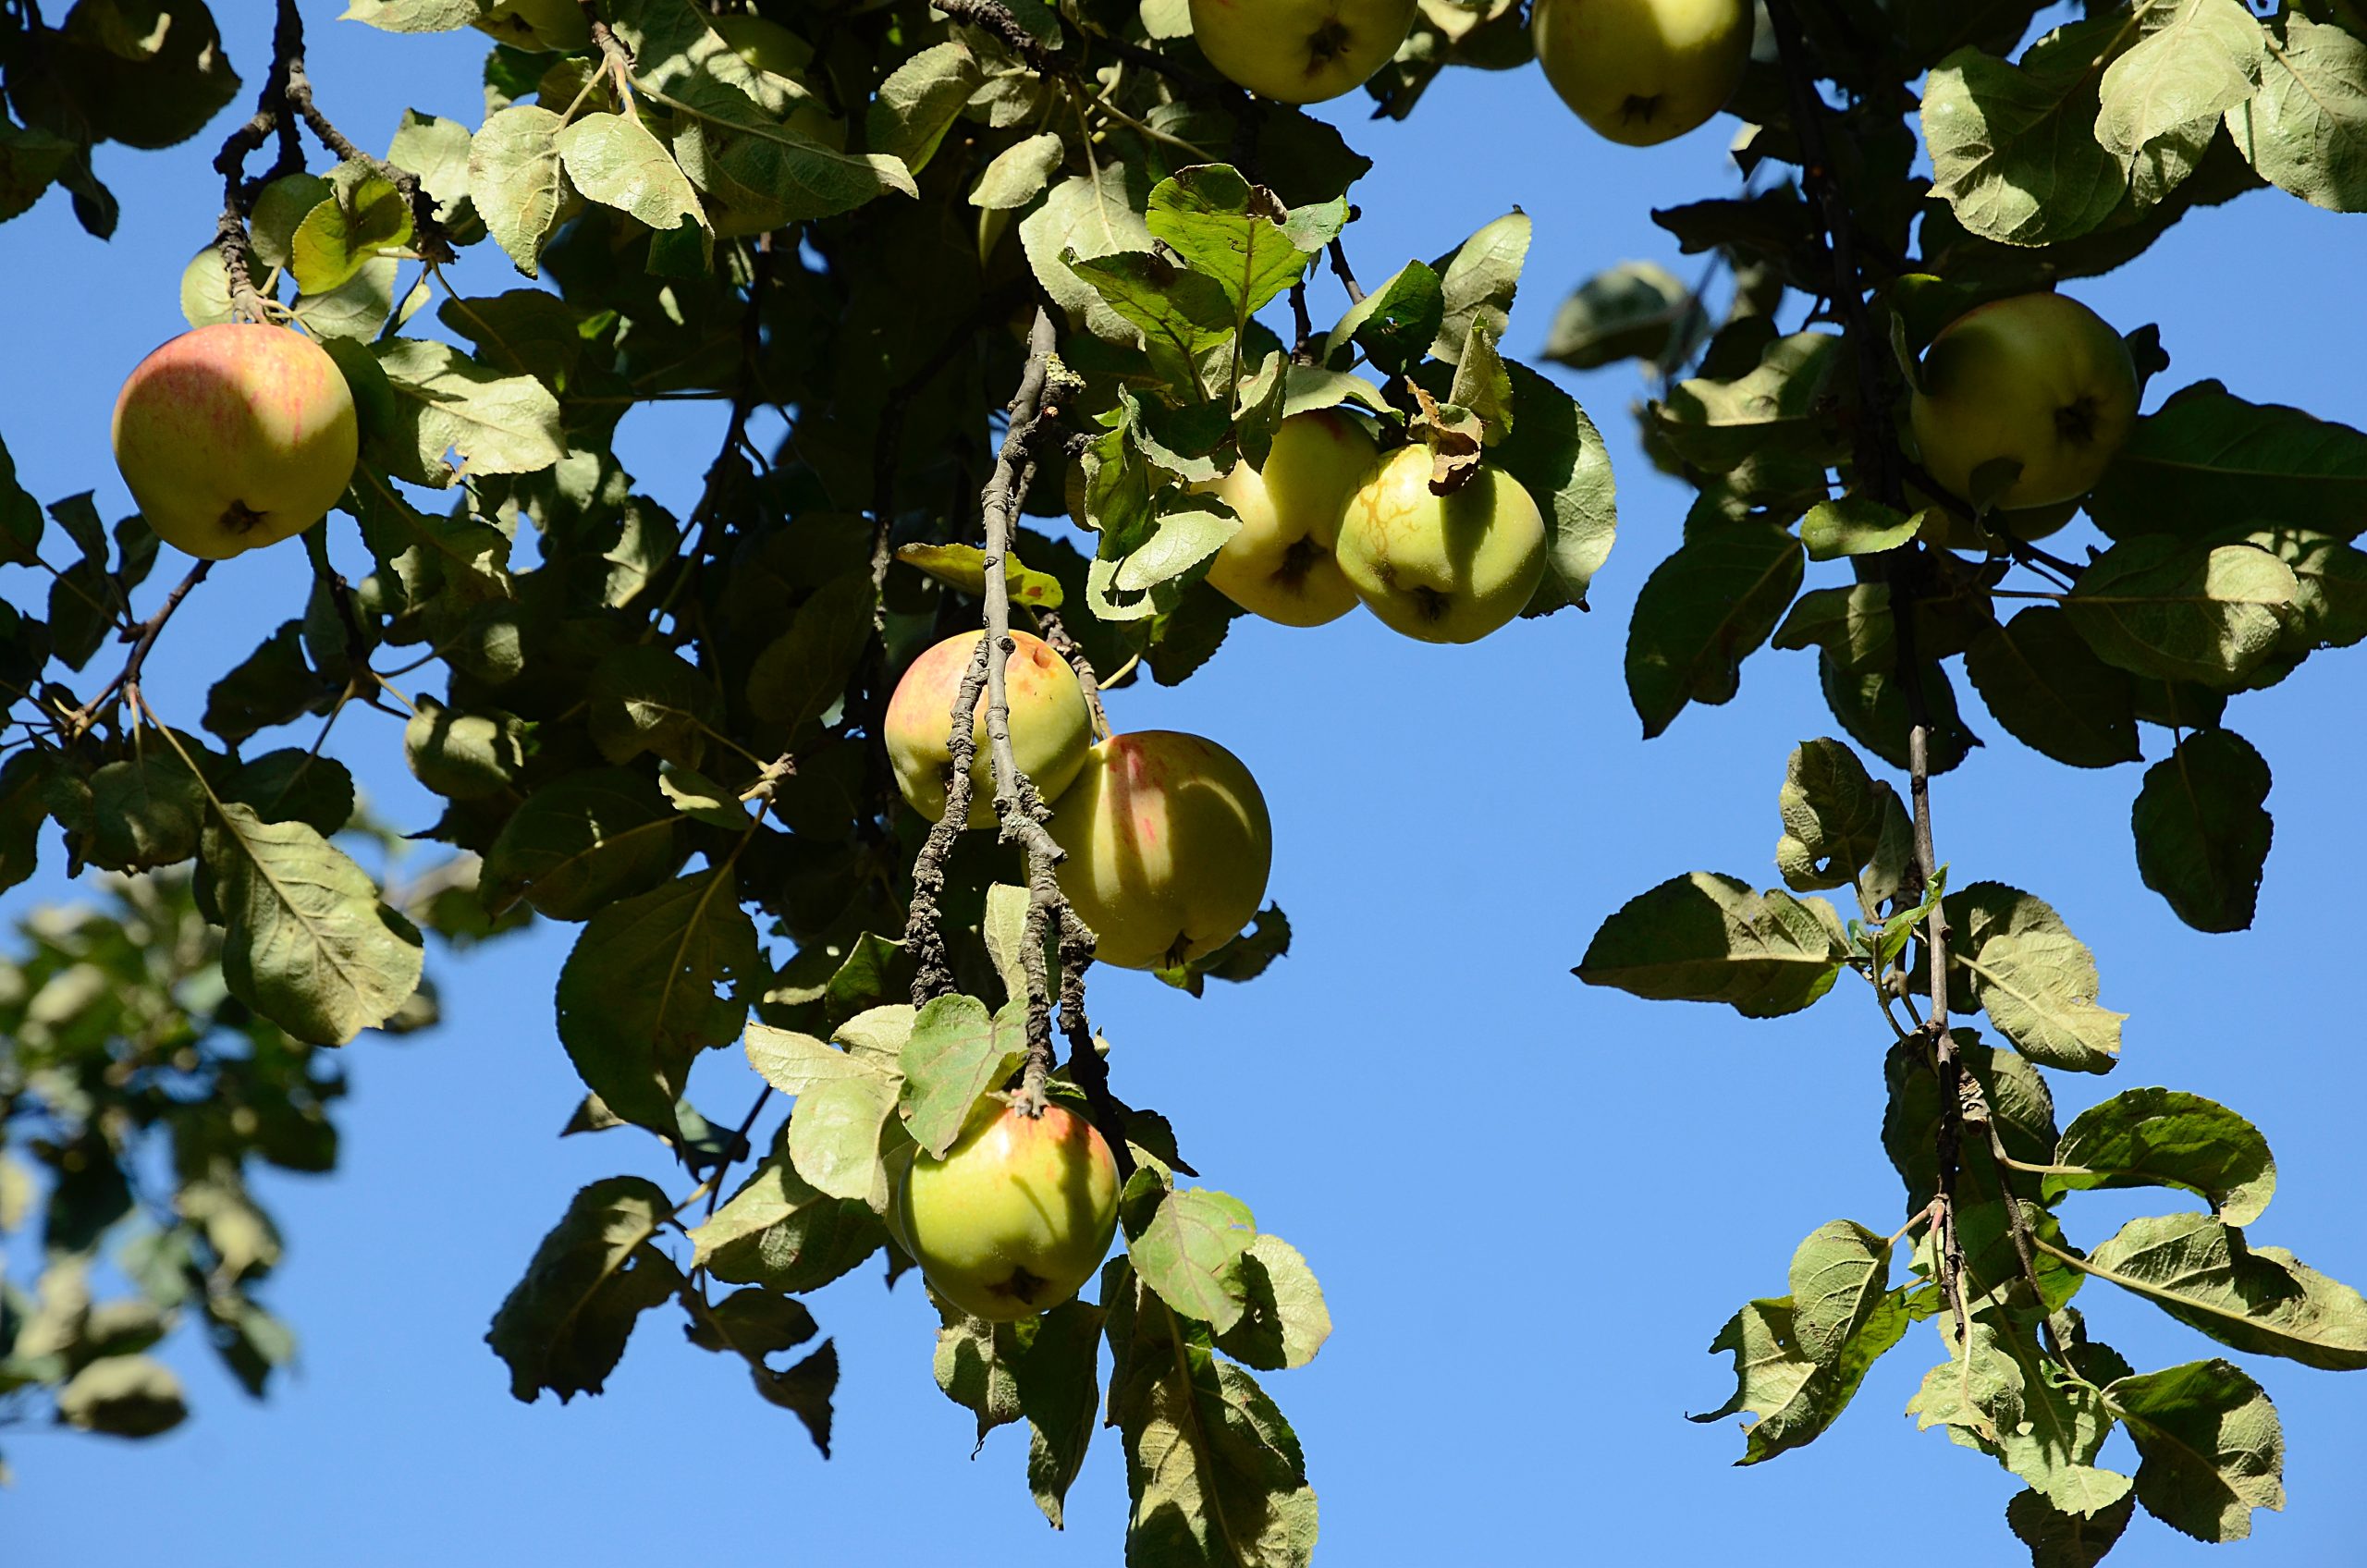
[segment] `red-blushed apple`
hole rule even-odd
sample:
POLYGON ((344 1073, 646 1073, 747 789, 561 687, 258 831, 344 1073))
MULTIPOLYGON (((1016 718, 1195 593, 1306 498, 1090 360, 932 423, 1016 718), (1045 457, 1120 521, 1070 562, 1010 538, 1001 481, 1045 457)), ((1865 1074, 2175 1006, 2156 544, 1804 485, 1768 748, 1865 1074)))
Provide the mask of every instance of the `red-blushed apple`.
POLYGON ((1460 488, 1443 496, 1431 492, 1432 459, 1428 447, 1416 443, 1387 457, 1370 474, 1345 508, 1337 551, 1340 567, 1365 604, 1392 629, 1427 643, 1461 643, 1478 641, 1514 619, 1535 594, 1548 565, 1548 534, 1541 513, 1522 484, 1494 465, 1482 464, 1460 488))
POLYGON ((1110 1147, 1089 1121, 1053 1103, 1038 1118, 992 1094, 983 1098, 942 1159, 919 1151, 903 1167, 892 1193, 895 1232, 938 1294, 974 1316, 999 1322, 1031 1317, 1070 1300, 1101 1266, 1114 1235, 1119 1185, 1110 1147))
POLYGON ((334 361, 312 339, 289 328, 246 324, 220 324, 190 330, 155 349, 137 366, 120 390, 113 418, 113 445, 119 469, 147 522, 162 539, 194 556, 219 560, 295 535, 321 520, 346 492, 358 456, 358 424, 350 388, 334 361))
POLYGON ((1195 41, 1211 64, 1232 80, 1254 92, 1287 104, 1308 104, 1335 98, 1360 86, 1392 58, 1405 41, 1417 11, 1419 0, 1189 0, 1195 41))
POLYGON ((1536 52, 1551 84, 1587 125, 1613 142, 1640 146, 1667 141, 1705 123, 1727 103, 1739 84, 1753 42, 1755 10, 1749 0, 1537 0, 1532 23, 1536 52))
MULTIPOLYGON (((1005 674, 1014 759, 1048 803, 1057 799, 1076 778, 1092 743, 1090 712, 1073 669, 1040 638, 1014 630, 1005 674)), ((884 739, 900 790, 914 809, 933 823, 944 815, 950 758, 951 709, 984 632, 972 631, 940 642, 915 659, 897 684, 885 716, 884 739)), ((975 756, 970 771, 975 789, 967 824, 975 828, 992 826, 996 821, 987 727, 987 694, 983 687, 974 711, 975 756)))
POLYGON ((1259 912, 1271 864, 1272 827, 1263 795, 1246 767, 1226 749, 1197 736, 1168 731, 1142 731, 1115 736, 1096 747, 1054 815, 1049 829, 1067 855, 1059 869, 1060 886, 1075 912, 1097 933, 1096 959, 1121 968, 1174 968, 1228 943, 1259 912))
POLYGON ((1338 566, 1334 552, 1344 506, 1377 460, 1377 445, 1363 422, 1337 409, 1294 415, 1281 423, 1262 471, 1241 462, 1210 488, 1238 513, 1243 526, 1209 564, 1208 581, 1243 608, 1286 626, 1307 627, 1328 623, 1355 607, 1357 596, 1338 566))
POLYGON ((2042 291, 1992 301, 1959 316, 1925 350, 1920 386, 1911 401, 1911 422, 1925 468, 1943 487, 1963 499, 2012 510, 2047 507, 2083 496, 2096 484, 2136 422, 2140 390, 2133 361, 2121 337, 2091 309, 2067 296, 2042 291), (1975 476, 1984 466, 2005 459, 2021 464, 2009 487, 1993 496, 1974 496, 1975 476))

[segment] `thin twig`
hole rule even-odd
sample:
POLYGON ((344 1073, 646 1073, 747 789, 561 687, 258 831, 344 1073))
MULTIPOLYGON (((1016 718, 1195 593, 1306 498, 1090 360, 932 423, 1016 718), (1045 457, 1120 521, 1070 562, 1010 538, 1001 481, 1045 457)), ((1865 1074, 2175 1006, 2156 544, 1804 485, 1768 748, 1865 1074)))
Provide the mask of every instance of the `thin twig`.
POLYGON ((124 693, 136 708, 139 704, 139 681, 144 664, 159 635, 189 594, 209 574, 215 562, 201 558, 148 619, 119 634, 133 644, 123 668, 96 698, 75 714, 73 727, 78 733, 94 721, 119 692, 124 693))
POLYGON ((1058 611, 1038 607, 1031 610, 1044 642, 1066 661, 1075 675, 1087 704, 1093 729, 1098 739, 1107 739, 1114 733, 1105 708, 1096 671, 1083 647, 1069 633, 1058 611))
POLYGON ((1331 268, 1343 285, 1353 303, 1362 303, 1367 295, 1351 270, 1342 240, 1335 237, 1329 244, 1328 251, 1331 268))

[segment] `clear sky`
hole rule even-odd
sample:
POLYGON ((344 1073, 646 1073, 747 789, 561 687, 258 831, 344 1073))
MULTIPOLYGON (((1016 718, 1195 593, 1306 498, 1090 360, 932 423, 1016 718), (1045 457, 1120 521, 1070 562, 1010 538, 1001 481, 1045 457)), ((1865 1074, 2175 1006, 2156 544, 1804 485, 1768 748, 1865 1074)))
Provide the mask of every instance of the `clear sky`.
MULTIPOLYGON (((1263 783, 1277 826, 1272 891, 1294 919, 1295 950, 1260 980, 1192 999, 1139 974, 1095 975, 1120 1091, 1174 1118, 1188 1158, 1311 1259, 1339 1328, 1314 1366, 1263 1379, 1303 1437, 1324 1512, 1321 1563, 1369 1568, 1467 1562, 1690 1563, 1734 1560, 1998 1564, 2018 1560, 2001 1513, 2017 1481, 1901 1415, 1940 1345, 1922 1327, 1877 1366, 1840 1425, 1811 1449, 1744 1471, 1733 1426, 1686 1424, 1733 1386, 1709 1340, 1746 1298, 1782 1293, 1792 1246, 1830 1218, 1895 1226, 1901 1191, 1878 1145, 1885 1029, 1854 995, 1781 1023, 1584 988, 1568 973, 1603 914, 1671 874, 1714 868, 1772 885, 1776 790, 1792 743, 1832 731, 1808 654, 1760 653, 1732 705, 1693 710, 1645 745, 1619 674, 1633 595, 1677 537, 1686 495, 1650 472, 1632 436, 1633 369, 1570 379, 1613 443, 1624 526, 1591 613, 1520 624, 1470 649, 1417 645, 1361 615, 1312 632, 1248 621, 1185 688, 1115 693, 1117 725, 1205 732, 1242 755, 1263 783)), ((1115 1434, 1100 1433, 1057 1537, 1026 1497, 1024 1434, 999 1431, 973 1461, 971 1417, 937 1393, 928 1366, 936 1317, 912 1280, 889 1293, 871 1266, 815 1301, 843 1357, 834 1461, 661 1313, 649 1314, 604 1397, 520 1406, 482 1338, 487 1319, 578 1184, 629 1170, 687 1188, 637 1133, 557 1138, 581 1091, 555 1038, 550 989, 574 928, 548 925, 470 960, 432 953, 449 1023, 426 1037, 352 1045, 342 1168, 331 1178, 260 1177, 290 1244, 264 1298, 301 1333, 300 1365, 263 1406, 246 1401, 192 1334, 171 1345, 196 1415, 151 1443, 11 1430, 0 1552, 10 1565, 343 1568, 516 1561, 621 1563, 693 1549, 717 1561, 1115 1562, 1124 1488, 1115 1434)), ((2118 1088, 2162 1083, 2224 1099, 2261 1125, 2279 1158, 2280 1194, 2251 1235, 2367 1284, 2357 948, 2336 903, 2361 859, 2360 661, 2333 654, 2229 713, 2275 766, 2277 841, 2252 932, 2198 936, 2138 882, 2128 820, 2140 769, 2075 772, 2020 750, 1961 692, 1989 747, 1934 789, 1940 851, 1959 882, 1994 877, 2041 892, 2098 953, 2104 1004, 2131 1013, 2123 1064, 2108 1080, 2054 1080, 2065 1116, 2118 1088)), ((1727 120, 1656 151, 1617 149, 1585 131, 1534 73, 1448 76, 1409 126, 1348 124, 1353 143, 1380 160, 1349 244, 1367 282, 1521 204, 1537 239, 1506 349, 1533 353, 1567 288, 1623 258, 1681 263, 1648 210, 1731 190, 1727 120)), ((109 518, 130 508, 105 444, 111 398, 137 357, 177 330, 180 264, 212 236, 224 118, 168 153, 100 153, 126 214, 111 245, 84 237, 56 193, 0 231, 0 431, 42 500, 95 486, 109 518)), ((2266 192, 2190 218, 2138 264, 2072 290, 2125 329, 2157 319, 2175 362, 2151 399, 2197 378, 2367 426, 2367 226, 2266 192)), ((2290 1509, 2214 1562, 2354 1563, 2367 1537, 2367 1380, 2244 1357, 2284 1415, 2290 1509)), ((381 148, 405 106, 478 121, 476 36, 398 40, 328 19, 316 4, 312 73, 331 113, 381 148)), ((193 724, 204 684, 301 605, 305 566, 292 550, 232 562, 181 611, 149 674, 159 711, 193 724)), ((684 511, 719 430, 719 410, 675 408, 629 418, 619 442, 643 487, 684 511)), ((403 769, 397 722, 357 709, 335 740, 383 815, 417 828, 436 812, 403 769)), ((2142 1369, 2221 1353, 2141 1304, 2092 1283, 2078 1305, 2142 1369)), ((2171 1194, 2075 1199, 2072 1238, 2093 1246, 2128 1216, 2183 1207, 2171 1194)), ((266 66, 267 6, 216 0, 249 92, 266 66)), ((736 1116, 754 1084, 735 1052, 718 1052, 693 1083, 703 1106, 736 1116)), ((2200 1563, 2209 1553, 2141 1515, 2115 1562, 2200 1563)), ((489 245, 460 275, 483 292, 515 281, 489 245)), ((54 861, 0 913, 66 894, 54 861)), ((142 611, 179 573, 168 558, 143 594, 142 611)))

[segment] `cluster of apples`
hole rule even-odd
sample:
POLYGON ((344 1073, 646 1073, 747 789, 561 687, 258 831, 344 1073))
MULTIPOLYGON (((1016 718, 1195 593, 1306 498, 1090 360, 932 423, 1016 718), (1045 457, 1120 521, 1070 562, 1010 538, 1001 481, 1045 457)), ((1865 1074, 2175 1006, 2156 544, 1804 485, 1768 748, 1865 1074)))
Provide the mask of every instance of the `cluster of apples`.
POLYGON ((118 467, 143 517, 161 539, 198 557, 219 560, 293 536, 319 521, 345 493, 358 457, 358 422, 348 385, 333 359, 313 340, 293 330, 252 324, 224 324, 197 328, 167 341, 140 362, 119 392, 113 418, 113 445, 118 467))
POLYGON ((1515 619, 1536 593, 1547 568, 1547 532, 1541 513, 1524 487, 1507 472, 1484 464, 1450 495, 1433 493, 1431 453, 1417 443, 1383 456, 1362 419, 1336 409, 1296 414, 1282 423, 1262 470, 1241 462, 1209 488, 1239 515, 1242 527, 1211 561, 1207 580, 1243 608, 1281 624, 1306 628, 1332 621, 1363 603, 1392 630, 1425 642, 1462 644, 1483 638, 1515 619))
MULTIPOLYGON (((1531 18, 1535 50, 1551 85, 1587 125, 1612 141, 1635 146, 1662 142, 1702 125, 1723 106, 1738 86, 1751 49, 1756 11, 1749 0, 1537 0, 1531 18)), ((1419 0, 1189 0, 1196 43, 1213 66, 1239 85, 1278 101, 1303 104, 1334 98, 1361 85, 1397 55, 1417 18, 1419 0)))

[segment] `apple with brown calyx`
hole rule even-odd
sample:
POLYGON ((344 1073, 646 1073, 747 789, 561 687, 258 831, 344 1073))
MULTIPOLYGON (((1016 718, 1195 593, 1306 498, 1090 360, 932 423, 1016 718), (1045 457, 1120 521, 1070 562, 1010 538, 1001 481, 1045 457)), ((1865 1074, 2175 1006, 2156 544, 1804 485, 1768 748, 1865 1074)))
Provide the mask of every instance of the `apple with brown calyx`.
POLYGON ((892 1231, 940 1296, 974 1316, 992 1321, 1012 1321, 1033 1316, 1072 1299, 1106 1257, 1115 1231, 1119 1185, 1110 1146, 1088 1121, 1055 1103, 1033 1118, 1020 1105, 993 1094, 982 1099, 942 1159, 918 1150, 901 1167, 891 1194, 892 1231))
POLYGON ((1261 471, 1243 461, 1209 488, 1234 509, 1243 526, 1210 562, 1208 582, 1243 608, 1284 625, 1303 628, 1324 624, 1354 609, 1358 600, 1333 555, 1346 503, 1377 461, 1377 445, 1363 422, 1337 409, 1296 414, 1282 423, 1261 471))
POLYGON ((1370 474, 1345 508, 1337 551, 1340 567, 1363 601, 1384 624, 1412 638, 1440 643, 1476 643, 1515 619, 1535 594, 1548 567, 1548 533, 1541 513, 1524 487, 1502 469, 1482 462, 1449 495, 1434 493, 1432 452, 1417 443, 1390 455, 1370 474))
POLYGON ((1213 67, 1242 88, 1285 104, 1309 104, 1335 98, 1360 86, 1392 58, 1405 41, 1418 10, 1418 0, 1189 0, 1194 39, 1213 67))
POLYGON ((1926 469, 1940 486, 1966 502, 2016 512, 2073 501, 2093 488, 2135 424, 2140 389, 2133 361, 2121 337, 2091 309, 2067 296, 2042 292, 2011 297, 1977 307, 1945 326, 1924 354, 1910 422, 1926 469), (1996 495, 1974 495, 1976 487, 1994 488, 2009 462, 2020 468, 1996 495))
POLYGON ((1638 147, 1666 141, 1703 125, 1724 106, 1740 82, 1754 41, 1755 9, 1749 0, 1538 0, 1531 20, 1536 52, 1551 84, 1585 123, 1610 141, 1638 147))
MULTIPOLYGON (((1060 797, 1080 772, 1092 743, 1090 713, 1076 676, 1066 661, 1038 637, 1014 630, 1005 676, 1014 759, 1048 803, 1060 797)), ((916 658, 899 681, 885 714, 884 740, 900 790, 914 810, 933 823, 944 815, 950 754, 951 711, 984 632, 972 631, 942 641, 916 658)), ((979 827, 994 826, 993 788, 987 727, 987 692, 982 685, 974 711, 973 796, 967 826, 979 827)))
POLYGON ((1199 737, 1171 731, 1142 731, 1115 736, 1097 746, 1052 817, 1050 831, 1066 854, 1057 875, 1072 908, 1097 934, 1096 959, 1119 967, 1171 970, 1213 951, 1236 937, 1263 904, 1271 861, 1273 831, 1265 800, 1247 768, 1229 750, 1199 737))
POLYGON ((113 418, 113 445, 118 466, 146 521, 163 540, 196 557, 219 560, 290 537, 318 522, 347 491, 358 455, 358 421, 348 385, 332 358, 309 337, 290 329, 250 324, 219 324, 190 330, 161 346, 137 365, 119 393, 113 418))

